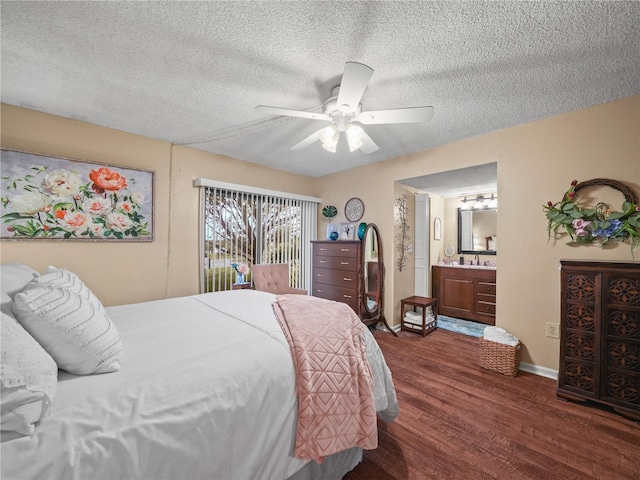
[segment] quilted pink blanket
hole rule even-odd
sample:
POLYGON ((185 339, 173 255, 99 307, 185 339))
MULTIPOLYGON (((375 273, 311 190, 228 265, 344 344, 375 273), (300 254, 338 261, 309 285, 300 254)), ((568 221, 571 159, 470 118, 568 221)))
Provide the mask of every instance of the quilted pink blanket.
POLYGON ((350 307, 345 304, 304 295, 279 295, 274 306, 276 316, 289 342, 296 371, 296 389, 298 400, 298 422, 294 457, 321 462, 325 456, 353 447, 372 449, 377 447, 377 420, 374 401, 371 370, 366 358, 364 341, 361 336, 362 329, 366 328, 350 307))

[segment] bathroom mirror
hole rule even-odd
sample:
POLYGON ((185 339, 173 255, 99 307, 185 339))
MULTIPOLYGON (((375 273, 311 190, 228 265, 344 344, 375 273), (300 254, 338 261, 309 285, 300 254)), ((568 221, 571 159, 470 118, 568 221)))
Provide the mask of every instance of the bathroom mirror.
POLYGON ((458 208, 458 253, 463 254, 472 254, 493 255, 497 254, 497 208, 467 209, 458 208))

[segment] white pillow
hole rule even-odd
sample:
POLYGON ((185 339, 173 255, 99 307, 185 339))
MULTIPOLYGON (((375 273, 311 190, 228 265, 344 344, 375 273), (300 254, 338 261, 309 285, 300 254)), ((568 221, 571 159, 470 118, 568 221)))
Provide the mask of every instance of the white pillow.
POLYGON ((26 265, 18 263, 9 263, 0 265, 0 287, 2 292, 7 294, 11 299, 36 277, 40 274, 37 271, 26 265))
POLYGON ((0 311, 5 314, 13 317, 12 308, 13 301, 11 297, 4 291, 0 291, 0 311))
POLYGON ((76 274, 66 269, 49 266, 46 272, 33 278, 31 284, 45 285, 58 288, 68 289, 74 293, 81 294, 85 294, 92 298, 92 302, 100 303, 93 293, 76 274))
POLYGON ((57 387, 58 368, 55 362, 47 352, 25 330, 15 319, 3 313, 0 333, 2 355, 0 380, 1 386, 0 399, 1 429, 15 432, 30 436, 35 430, 35 424, 45 415, 54 399, 57 387))
POLYGON ((36 277, 38 276, 38 272, 30 267, 19 263, 9 263, 0 265, 0 310, 13 318, 12 307, 13 297, 19 292, 36 277))
POLYGON ((74 374, 108 373, 119 370, 123 349, 121 339, 116 327, 107 315, 104 307, 91 291, 76 275, 69 271, 50 267, 48 272, 38 277, 14 297, 13 311, 17 319, 54 359, 60 368, 74 374))

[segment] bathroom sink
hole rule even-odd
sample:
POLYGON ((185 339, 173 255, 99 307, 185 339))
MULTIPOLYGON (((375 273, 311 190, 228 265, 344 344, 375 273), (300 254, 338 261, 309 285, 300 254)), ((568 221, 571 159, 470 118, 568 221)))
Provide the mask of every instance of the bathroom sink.
POLYGON ((480 265, 472 265, 468 264, 458 265, 446 264, 442 263, 438 265, 441 266, 455 268, 477 269, 492 270, 496 270, 497 268, 496 266, 480 265))

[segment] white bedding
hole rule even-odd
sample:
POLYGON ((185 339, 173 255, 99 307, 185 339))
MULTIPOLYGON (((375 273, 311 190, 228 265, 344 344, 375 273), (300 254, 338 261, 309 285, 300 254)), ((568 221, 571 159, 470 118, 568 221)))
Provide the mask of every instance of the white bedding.
MULTIPOLYGON (((273 314, 274 295, 250 290, 240 290, 113 307, 106 310, 120 332, 124 347, 121 369, 117 372, 100 375, 77 376, 60 371, 57 394, 49 416, 38 425, 34 435, 23 437, 3 432, 1 451, 1 476, 3 480, 27 478, 126 479, 140 478, 149 479, 287 479, 307 463, 292 457, 296 424, 296 405, 293 365, 287 342, 273 314)), ((397 404, 389 373, 372 336, 366 341, 371 345, 369 354, 378 357, 372 366, 376 391, 376 404, 386 421, 396 416, 397 404)))

